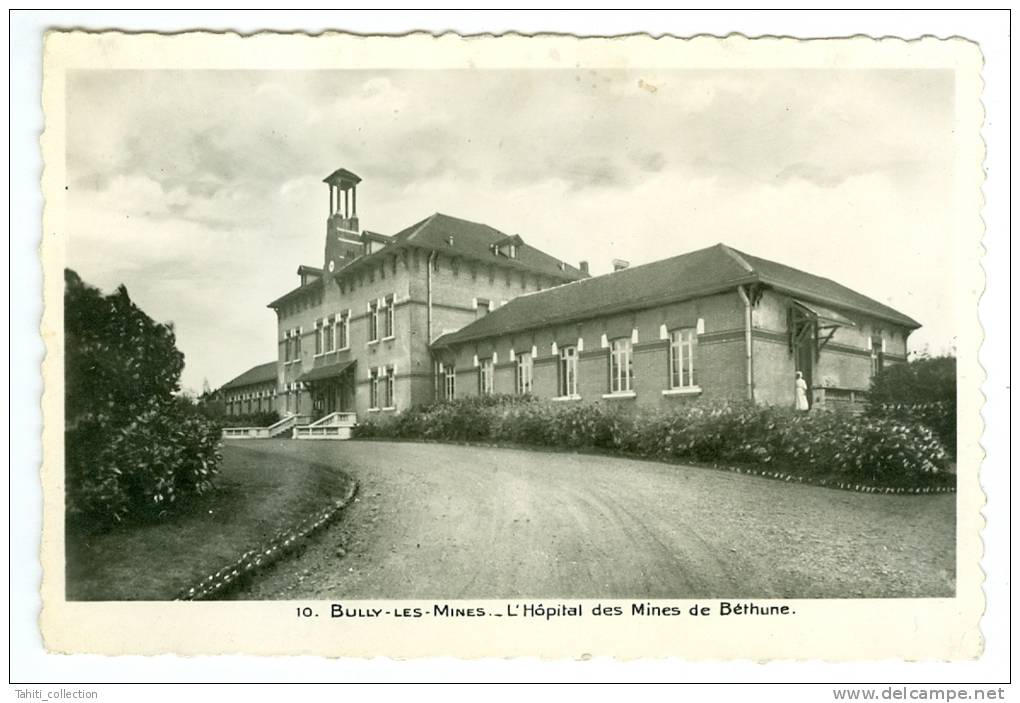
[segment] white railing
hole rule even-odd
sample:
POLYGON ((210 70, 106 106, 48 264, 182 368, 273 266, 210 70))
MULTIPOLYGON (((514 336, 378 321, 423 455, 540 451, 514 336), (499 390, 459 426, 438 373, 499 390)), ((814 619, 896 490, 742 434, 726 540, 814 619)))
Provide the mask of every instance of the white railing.
POLYGON ((325 416, 313 423, 306 425, 295 425, 293 435, 294 439, 349 439, 353 428, 356 423, 356 413, 350 412, 336 412, 325 416))
POLYGON ((260 439, 277 437, 291 431, 297 424, 307 422, 309 418, 303 415, 289 415, 267 427, 227 427, 222 429, 222 438, 227 439, 260 439))
POLYGON ((246 439, 269 438, 269 428, 261 427, 225 427, 222 431, 222 437, 225 439, 246 439))
POLYGON ((275 437, 286 433, 292 430, 296 425, 306 423, 309 418, 304 415, 288 415, 268 428, 270 437, 275 437))
POLYGON ((356 413, 350 412, 334 412, 321 418, 308 426, 353 426, 356 422, 356 413))

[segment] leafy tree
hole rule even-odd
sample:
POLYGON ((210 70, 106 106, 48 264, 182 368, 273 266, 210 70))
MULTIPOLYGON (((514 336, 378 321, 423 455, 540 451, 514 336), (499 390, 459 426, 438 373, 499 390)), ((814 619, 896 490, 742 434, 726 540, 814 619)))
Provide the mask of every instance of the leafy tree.
POLYGON ((184 363, 183 354, 176 349, 173 325, 156 323, 132 302, 124 285, 119 286, 115 293, 105 296, 96 288, 85 284, 74 271, 65 270, 65 413, 70 427, 83 418, 101 413, 109 416, 115 424, 122 424, 125 418, 135 417, 153 400, 169 401, 173 393, 179 390, 179 380, 184 363))
POLYGON ((132 302, 123 284, 108 296, 86 283, 73 271, 65 270, 65 410, 66 484, 69 521, 91 528, 135 517, 162 515, 181 498, 209 489, 218 464, 218 428, 175 400, 185 357, 176 347, 173 326, 155 322, 132 302))

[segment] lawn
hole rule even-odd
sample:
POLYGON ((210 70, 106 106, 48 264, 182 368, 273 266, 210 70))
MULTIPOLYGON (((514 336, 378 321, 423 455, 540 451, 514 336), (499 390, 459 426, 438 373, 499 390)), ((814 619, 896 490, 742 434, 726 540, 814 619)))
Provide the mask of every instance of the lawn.
POLYGON ((299 457, 269 453, 257 442, 231 443, 224 455, 216 491, 195 500, 188 508, 157 524, 125 526, 99 535, 83 536, 73 533, 67 534, 66 587, 68 600, 170 600, 187 587, 271 538, 276 532, 298 522, 345 494, 351 479, 334 465, 312 462, 299 457))

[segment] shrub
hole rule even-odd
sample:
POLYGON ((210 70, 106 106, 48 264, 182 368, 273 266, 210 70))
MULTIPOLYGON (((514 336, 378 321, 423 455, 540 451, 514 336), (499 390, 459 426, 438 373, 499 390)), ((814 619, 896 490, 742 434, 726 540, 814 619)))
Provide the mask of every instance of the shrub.
POLYGON ((183 499, 209 491, 220 460, 220 427, 196 413, 185 413, 179 405, 154 402, 138 418, 112 432, 109 442, 88 466, 69 465, 67 489, 69 522, 84 530, 96 530, 131 519, 149 520, 166 516, 183 499))
POLYGON ((873 380, 869 394, 868 414, 877 418, 890 418, 905 422, 922 424, 935 432, 947 449, 954 455, 956 450, 957 420, 956 385, 956 360, 953 356, 922 357, 903 364, 898 364, 884 368, 873 380))
POLYGON ((804 414, 784 410, 776 415, 774 440, 764 449, 771 461, 795 468, 808 475, 826 476, 849 481, 863 481, 889 485, 915 485, 926 481, 946 468, 947 454, 938 439, 930 430, 920 425, 893 420, 832 412, 804 414))
POLYGON ((584 404, 571 402, 558 407, 553 414, 551 431, 555 432, 557 444, 571 448, 592 447, 607 449, 616 448, 616 438, 618 433, 614 431, 614 414, 605 404, 599 403, 584 404))
POLYGON ((584 404, 503 398, 490 400, 465 399, 414 408, 386 422, 363 422, 356 430, 357 437, 392 437, 449 440, 486 440, 538 446, 603 449, 644 457, 693 462, 722 462, 774 467, 815 479, 878 483, 889 486, 912 486, 928 481, 946 467, 947 454, 937 436, 923 424, 893 418, 863 416, 833 412, 805 413, 744 403, 691 403, 666 411, 633 409, 626 411, 601 403, 584 404))
POLYGON ((161 516, 190 497, 208 490, 219 462, 219 424, 202 416, 190 400, 176 396, 184 357, 176 348, 172 326, 155 322, 133 303, 123 285, 107 297, 69 270, 65 272, 65 478, 68 524, 83 530, 98 529, 130 519, 149 519, 161 516))
POLYGON ((274 424, 280 420, 279 412, 273 411, 267 411, 242 415, 223 415, 218 423, 223 427, 267 427, 274 424))

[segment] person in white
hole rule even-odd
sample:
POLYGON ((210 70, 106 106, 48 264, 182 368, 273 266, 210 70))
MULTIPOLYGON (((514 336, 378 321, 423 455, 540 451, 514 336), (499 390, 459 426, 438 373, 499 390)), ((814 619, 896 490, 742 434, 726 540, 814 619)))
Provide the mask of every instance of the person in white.
POLYGON ((795 406, 797 410, 806 411, 810 409, 807 393, 807 384, 801 371, 796 371, 795 394, 796 402, 795 406))

